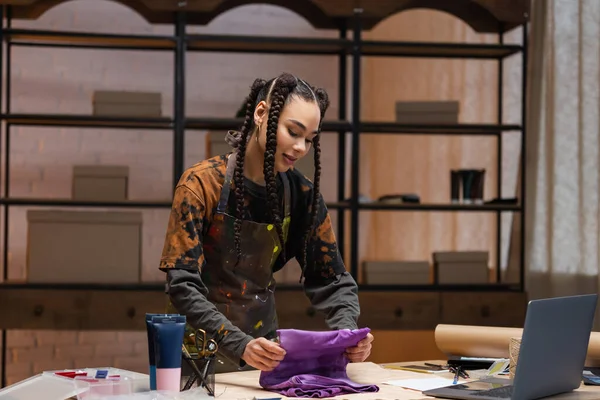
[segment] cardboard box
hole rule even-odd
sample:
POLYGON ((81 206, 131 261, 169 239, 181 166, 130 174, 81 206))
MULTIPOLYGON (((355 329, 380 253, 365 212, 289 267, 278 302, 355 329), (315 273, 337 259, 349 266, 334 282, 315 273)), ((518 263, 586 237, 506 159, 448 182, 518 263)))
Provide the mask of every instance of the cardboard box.
POLYGON ((459 112, 459 101, 411 101, 413 102, 397 101, 395 109, 397 123, 416 124, 422 123, 429 124, 457 124, 459 112))
POLYGON ((489 251, 439 251, 433 253, 433 260, 435 273, 439 284, 484 284, 489 283, 490 279, 489 266, 489 251))
POLYGON ((226 142, 225 137, 228 131, 208 131, 206 137, 206 159, 214 157, 218 155, 226 154, 233 151, 233 147, 226 142))
MULTIPOLYGON (((234 149, 225 141, 226 131, 210 131, 206 136, 206 157, 207 159, 215 156, 231 152, 234 149)), ((311 148, 307 155, 295 163, 295 168, 312 181, 314 177, 314 153, 312 147, 311 148)))
POLYGON ((479 262, 487 265, 489 261, 489 251, 437 251, 432 253, 434 263, 451 263, 456 262, 477 263, 479 262))
POLYGON ((72 194, 72 198, 77 200, 96 201, 124 201, 128 199, 128 180, 129 166, 89 165, 76 165, 73 169, 72 194))
POLYGON ((428 261, 364 261, 362 273, 364 282, 368 284, 391 285, 411 285, 428 284, 432 283, 432 277, 430 265, 428 261))
POLYGON ((28 224, 27 259, 27 281, 34 283, 139 283, 141 276, 142 212, 71 211, 55 210, 28 210, 27 215, 28 224))
POLYGON ((489 269, 487 263, 475 262, 447 262, 445 263, 439 263, 435 265, 437 273, 437 279, 439 284, 486 284, 490 282, 489 269))
POLYGON ((94 92, 92 101, 93 105, 93 114, 97 116, 111 116, 134 117, 162 117, 162 102, 161 93, 157 92, 108 91, 104 90, 99 90, 94 92))

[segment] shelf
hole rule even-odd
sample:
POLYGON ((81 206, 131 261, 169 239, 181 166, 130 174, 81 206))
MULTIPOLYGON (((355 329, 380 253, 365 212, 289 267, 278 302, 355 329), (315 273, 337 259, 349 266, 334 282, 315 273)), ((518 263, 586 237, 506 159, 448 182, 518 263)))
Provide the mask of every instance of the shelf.
POLYGON ((187 42, 189 51, 208 51, 215 52, 246 53, 287 54, 337 55, 347 53, 351 43, 348 39, 322 38, 284 37, 262 36, 234 35, 220 35, 199 34, 195 35, 188 35, 187 42))
MULTIPOLYGON (((0 313, 3 317, 0 323, 0 329, 18 329, 93 330, 144 330, 145 313, 165 313, 164 283, 151 284, 125 285, 66 285, 0 284, 0 313)), ((389 330, 410 329, 434 329, 439 322, 452 323, 508 326, 522 322, 525 300, 523 294, 506 291, 487 291, 475 292, 469 288, 453 291, 398 292, 386 290, 378 291, 360 290, 358 295, 362 310, 361 323, 373 329, 389 330), (475 298, 482 307, 470 307, 475 298)), ((292 328, 302 326, 315 330, 326 329, 324 315, 314 309, 301 287, 283 291, 278 287, 275 293, 278 317, 282 328, 292 328)))
POLYGON ((478 44, 454 43, 407 42, 377 41, 361 41, 361 52, 363 56, 404 57, 448 58, 500 59, 504 58, 522 51, 522 46, 516 45, 478 44))
MULTIPOLYGON (((2 114, 1 118, 12 125, 31 126, 83 127, 98 128, 131 129, 173 129, 173 119, 166 117, 153 118, 147 117, 124 117, 54 114, 13 114, 2 114)), ((518 125, 469 124, 401 124, 390 122, 364 122, 360 124, 361 134, 421 134, 444 135, 496 135, 505 131, 519 131, 523 128, 518 125)), ((237 118, 190 117, 186 119, 185 125, 186 129, 205 130, 237 130, 243 123, 243 119, 237 118)), ((322 128, 323 132, 349 132, 353 128, 349 121, 325 120, 322 128)))
MULTIPOLYGON (((127 284, 87 283, 33 283, 21 282, 15 283, 12 282, 8 283, 0 283, 0 290, 33 290, 56 291, 121 291, 164 292, 165 288, 165 284, 160 282, 150 283, 127 284)), ((491 284, 469 284, 461 285, 457 284, 449 285, 438 284, 420 285, 381 285, 359 284, 359 290, 362 292, 375 291, 408 291, 454 292, 505 291, 519 291, 518 284, 489 283, 491 284)), ((288 292, 303 291, 302 285, 278 284, 276 291, 284 291, 288 292)))
MULTIPOLYGON (((353 44, 350 39, 328 38, 289 37, 232 35, 192 34, 186 36, 187 50, 195 51, 241 53, 318 55, 329 55, 352 54, 353 44)), ((129 50, 155 50, 166 51, 175 49, 176 36, 146 35, 127 35, 58 31, 15 29, 5 29, 5 35, 13 45, 20 46, 54 47, 129 50)), ((523 46, 515 45, 446 43, 376 41, 362 41, 361 50, 363 56, 451 58, 499 59, 521 52, 523 46)))
MULTIPOLYGON (((6 205, 19 206, 76 207, 89 207, 112 208, 172 208, 172 202, 168 201, 137 201, 133 200, 119 201, 93 201, 75 200, 67 198, 62 199, 58 198, 14 198, 0 198, 0 204, 6 205)), ((343 202, 326 203, 327 209, 341 209, 348 208, 350 204, 343 202)))
MULTIPOLYGON (((219 118, 197 117, 191 117, 186 119, 185 127, 189 129, 208 130, 206 129, 225 130, 239 129, 243 123, 243 118, 219 118)), ((346 121, 340 121, 324 120, 322 126, 322 131, 327 132, 349 131, 351 127, 350 123, 346 121)))
POLYGON ((6 29, 4 32, 5 36, 10 39, 12 45, 21 46, 52 47, 62 47, 125 50, 174 50, 176 37, 170 36, 146 35, 126 35, 55 31, 16 29, 6 29))
POLYGON ((153 283, 122 284, 84 283, 79 284, 73 283, 56 283, 58 284, 46 283, 9 282, 5 283, 0 283, 0 290, 55 290, 59 291, 70 290, 97 291, 154 291, 165 292, 165 284, 157 282, 153 283))
MULTIPOLYGON (((521 131, 521 126, 517 125, 473 124, 402 124, 391 122, 361 122, 359 130, 363 134, 422 134, 445 135, 491 135, 495 136, 504 131, 521 131)), ((243 123, 243 119, 239 118, 224 118, 192 117, 187 119, 186 124, 186 128, 191 129, 212 129, 221 130, 238 129, 243 123)), ((340 132, 344 131, 349 132, 352 128, 352 124, 347 121, 339 121, 325 120, 323 123, 323 132, 340 132)))
POLYGON ((359 284, 359 292, 363 293, 368 291, 379 292, 401 291, 408 292, 414 291, 423 292, 506 292, 521 292, 518 284, 488 283, 490 284, 448 284, 402 285, 381 285, 359 284))
POLYGON ((165 117, 158 118, 140 117, 115 117, 103 116, 81 115, 40 114, 39 114, 2 114, 1 118, 10 124, 23 126, 72 127, 106 128, 123 129, 172 129, 173 125, 173 121, 169 118, 165 117))
POLYGON ((119 207, 124 208, 169 208, 172 206, 172 202, 164 201, 137 201, 133 200, 119 201, 93 201, 75 200, 67 198, 63 199, 37 198, 26 198, 0 198, 0 204, 19 206, 43 206, 66 207, 111 207, 115 208, 119 207))
MULTIPOLYGON (((165 288, 165 284, 160 282, 130 284, 108 283, 40 283, 16 282, 0 283, 0 290, 34 290, 57 291, 72 290, 83 291, 144 291, 156 292, 154 291, 164 292, 165 288)), ((277 291, 302 291, 303 289, 301 285, 277 284, 277 291)))
POLYGON ((392 122, 362 122, 360 125, 360 132, 364 134, 422 134, 445 135, 492 135, 494 136, 506 131, 521 131, 522 127, 518 125, 477 124, 403 124, 392 122))
POLYGON ((372 202, 370 203, 359 203, 358 208, 361 210, 384 211, 432 211, 479 212, 487 212, 510 211, 516 212, 521 211, 521 205, 485 204, 478 205, 474 204, 444 204, 408 203, 400 203, 372 202))

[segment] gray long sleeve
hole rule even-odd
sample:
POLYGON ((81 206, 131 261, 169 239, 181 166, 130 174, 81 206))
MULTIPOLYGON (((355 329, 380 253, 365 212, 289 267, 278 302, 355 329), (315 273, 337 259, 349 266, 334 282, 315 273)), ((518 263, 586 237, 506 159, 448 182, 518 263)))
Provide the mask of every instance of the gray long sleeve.
POLYGON ((326 317, 326 322, 330 329, 358 329, 357 323, 360 313, 360 309, 358 295, 358 287, 353 277, 348 272, 344 272, 336 276, 330 283, 311 286, 309 282, 305 284, 305 292, 311 303, 316 310, 324 313, 326 317))
POLYGON ((187 316, 187 321, 192 327, 204 329, 209 337, 214 337, 223 325, 228 332, 220 344, 219 352, 228 358, 237 365, 241 366, 245 364, 241 359, 246 346, 253 338, 243 332, 229 321, 207 298, 207 290, 198 271, 179 269, 168 270, 168 294, 172 303, 178 312, 187 316))

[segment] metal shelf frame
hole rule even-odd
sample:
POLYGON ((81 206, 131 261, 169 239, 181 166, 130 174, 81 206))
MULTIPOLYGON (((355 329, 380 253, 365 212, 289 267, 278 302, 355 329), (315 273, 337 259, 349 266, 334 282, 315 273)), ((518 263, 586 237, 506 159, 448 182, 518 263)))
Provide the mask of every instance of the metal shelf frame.
MULTIPOLYGON (((6 80, 0 80, 0 93, 4 92, 6 103, 0 98, 0 121, 4 122, 3 141, 0 145, 5 160, 1 167, 5 184, 0 200, 3 216, 3 289, 100 290, 163 291, 163 284, 109 285, 32 284, 8 282, 9 210, 10 206, 168 208, 172 204, 167 200, 113 202, 77 201, 69 199, 14 198, 10 196, 10 168, 11 126, 22 126, 123 129, 147 129, 164 130, 173 136, 173 188, 183 173, 186 130, 215 129, 238 129, 243 120, 234 118, 224 119, 185 115, 185 57, 188 52, 214 52, 337 56, 339 69, 338 92, 339 103, 337 119, 324 122, 323 131, 338 134, 337 201, 326 204, 329 208, 339 210, 337 221, 338 243, 341 255, 350 246, 349 270, 358 279, 358 245, 359 215, 361 211, 434 212, 491 212, 497 215, 497 249, 501 244, 501 216, 503 212, 513 212, 520 217, 522 234, 525 226, 524 210, 525 204, 525 98, 527 55, 527 29, 523 29, 522 45, 504 44, 505 30, 499 25, 497 44, 483 44, 371 41, 363 40, 361 23, 364 19, 360 9, 356 10, 354 18, 340 22, 339 38, 306 38, 224 35, 186 34, 186 12, 177 12, 172 35, 122 35, 23 29, 12 28, 12 6, 0 6, 0 42, 6 43, 5 50, 0 52, 0 68, 5 68, 6 80), (521 132, 521 182, 519 203, 514 205, 492 204, 475 205, 451 204, 388 204, 379 202, 359 203, 359 151, 361 135, 383 134, 492 136, 497 137, 497 196, 502 198, 502 135, 510 132, 521 132), (88 115, 59 115, 11 113, 11 55, 14 46, 80 49, 158 51, 173 53, 174 77, 173 117, 150 118, 99 117, 88 115), (361 57, 465 58, 498 61, 498 124, 462 124, 452 125, 404 124, 361 120, 361 57), (522 122, 518 125, 502 123, 503 60, 520 53, 523 60, 522 83, 522 122), (350 198, 346 194, 346 142, 348 133, 350 137, 350 198), (350 213, 350 241, 345 242, 345 213, 350 213), (347 109, 347 84, 351 87, 351 113, 347 109), (352 71, 348 77, 348 61, 352 71)), ((520 282, 514 285, 501 283, 500 252, 497 251, 497 283, 486 285, 359 285, 360 290, 389 291, 426 291, 524 292, 524 234, 520 236, 520 282)), ((0 387, 6 386, 6 331, 2 329, 2 372, 0 387)), ((299 285, 280 285, 277 290, 301 290, 299 285)))

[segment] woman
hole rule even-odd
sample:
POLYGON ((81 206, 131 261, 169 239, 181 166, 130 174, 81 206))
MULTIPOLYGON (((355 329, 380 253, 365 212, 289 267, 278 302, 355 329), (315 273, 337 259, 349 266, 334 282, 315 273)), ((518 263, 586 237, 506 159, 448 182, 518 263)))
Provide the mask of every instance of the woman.
MULTIPOLYGON (((200 162, 184 172, 176 188, 160 268, 167 273, 169 298, 175 310, 185 315, 192 328, 203 328, 211 338, 225 330, 227 334, 220 343, 220 352, 238 368, 248 365, 259 370, 268 371, 276 367, 285 355, 285 351, 269 338, 278 327, 274 298, 275 282, 272 275, 295 256, 301 266, 300 279, 304 278, 304 289, 313 306, 325 313, 330 329, 356 329, 359 310, 356 282, 346 270, 337 248, 330 218, 319 190, 320 174, 320 154, 319 139, 322 120, 329 104, 326 91, 313 88, 302 80, 287 73, 267 82, 256 79, 246 100, 246 113, 241 132, 228 136, 236 151, 200 162), (315 164, 314 184, 292 167, 304 155, 314 146, 315 164)), ((369 336, 357 346, 347 350, 349 361, 362 362, 370 353, 373 337, 369 336)))

